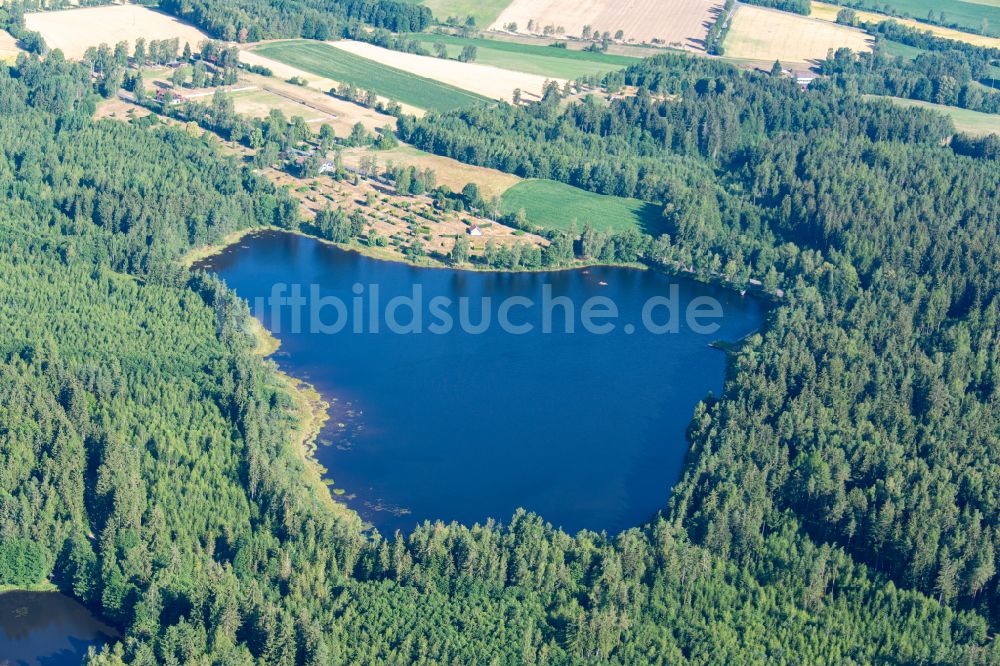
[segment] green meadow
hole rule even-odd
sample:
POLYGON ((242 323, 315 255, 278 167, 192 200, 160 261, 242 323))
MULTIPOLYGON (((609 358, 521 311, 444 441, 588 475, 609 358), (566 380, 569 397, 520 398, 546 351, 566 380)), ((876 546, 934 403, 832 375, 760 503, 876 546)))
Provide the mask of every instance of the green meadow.
POLYGON ((660 206, 640 200, 597 194, 555 181, 540 179, 524 181, 507 190, 501 197, 502 210, 506 213, 515 213, 523 208, 530 224, 546 229, 571 230, 574 226, 578 232, 588 223, 598 229, 608 229, 616 232, 634 228, 645 233, 656 234, 662 231, 663 225, 660 206))
POLYGON ((926 20, 931 13, 935 21, 939 21, 943 13, 945 23, 995 36, 1000 35, 1000 3, 996 0, 862 0, 856 7, 908 18, 926 20))

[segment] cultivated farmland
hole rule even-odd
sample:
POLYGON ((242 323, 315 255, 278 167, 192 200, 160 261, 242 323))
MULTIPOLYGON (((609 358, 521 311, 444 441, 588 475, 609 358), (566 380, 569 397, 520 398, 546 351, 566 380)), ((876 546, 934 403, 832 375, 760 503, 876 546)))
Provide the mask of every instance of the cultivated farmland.
POLYGON ((444 44, 450 57, 456 57, 465 46, 475 46, 477 50, 476 63, 522 72, 531 73, 553 78, 574 79, 589 75, 607 73, 636 63, 633 57, 535 45, 495 39, 467 38, 448 35, 416 33, 406 36, 420 42, 429 49, 436 43, 444 44))
POLYGON ((777 59, 786 64, 808 63, 825 58, 829 50, 846 47, 859 52, 870 50, 873 43, 872 38, 859 30, 789 13, 756 6, 740 5, 735 13, 730 30, 724 42, 725 54, 729 58, 759 61, 769 63, 777 59))
POLYGON ((283 63, 333 82, 348 84, 401 103, 422 109, 445 111, 485 101, 485 97, 427 78, 421 77, 329 45, 324 42, 292 41, 268 43, 255 48, 254 52, 268 59, 283 63))
POLYGON ((533 22, 534 33, 542 33, 545 27, 564 28, 567 36, 581 37, 588 24, 595 31, 614 33, 621 30, 628 41, 651 43, 655 40, 660 43, 690 48, 702 48, 702 41, 709 26, 723 6, 721 0, 673 0, 668 3, 661 0, 513 0, 492 25, 493 29, 500 30, 511 23, 516 23, 518 32, 529 33, 529 22, 533 22))
MULTIPOLYGON (((475 93, 484 97, 509 101, 516 88, 532 96, 540 96, 549 77, 474 63, 468 63, 395 51, 366 43, 348 40, 329 43, 334 47, 372 61, 475 93)), ((562 85, 563 80, 555 79, 562 85)))
MULTIPOLYGON (((862 22, 878 23, 888 20, 893 20, 900 24, 915 28, 919 30, 931 32, 935 36, 964 42, 983 47, 1000 48, 1000 38, 969 33, 950 28, 932 25, 910 19, 898 18, 870 11, 856 10, 856 18, 862 22)), ((841 6, 819 2, 811 2, 811 17, 827 21, 834 22, 841 6)))
POLYGON ((88 47, 97 46, 103 43, 111 45, 124 41, 132 45, 139 37, 148 40, 178 38, 181 45, 188 42, 193 49, 209 38, 198 29, 164 13, 135 5, 108 6, 30 13, 25 15, 26 28, 40 33, 49 47, 61 49, 65 56, 72 59, 81 58, 88 47))
POLYGON ((597 194, 555 181, 541 179, 525 180, 503 193, 501 204, 505 213, 516 213, 523 208, 530 223, 541 228, 569 231, 574 227, 578 233, 588 222, 595 228, 604 230, 621 231, 632 228, 647 234, 657 235, 663 232, 663 222, 660 206, 634 199, 597 194))

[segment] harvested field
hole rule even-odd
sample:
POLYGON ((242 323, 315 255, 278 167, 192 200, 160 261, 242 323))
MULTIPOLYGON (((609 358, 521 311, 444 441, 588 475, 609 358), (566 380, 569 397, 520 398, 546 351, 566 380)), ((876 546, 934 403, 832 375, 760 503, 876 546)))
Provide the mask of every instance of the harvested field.
MULTIPOLYGON (((973 34, 946 27, 936 26, 910 19, 898 18, 870 11, 856 10, 856 18, 862 22, 878 23, 888 20, 893 20, 902 25, 912 27, 922 31, 928 31, 938 37, 960 41, 979 46, 994 48, 1000 48, 1000 38, 973 34)), ((835 22, 837 14, 842 7, 837 5, 818 2, 812 2, 811 17, 830 22, 835 22)))
MULTIPOLYGON (((480 64, 462 62, 400 52, 361 42, 344 40, 330 43, 334 47, 361 57, 419 76, 431 79, 493 99, 511 100, 515 88, 529 95, 540 96, 548 77, 480 64)), ((553 79, 562 84, 564 79, 553 79)))
POLYGON ((343 152, 344 165, 357 168, 363 155, 374 154, 380 168, 385 168, 391 163, 415 167, 420 169, 431 168, 436 174, 438 184, 447 186, 457 192, 470 182, 477 184, 485 197, 498 196, 523 180, 516 176, 492 169, 465 164, 452 159, 427 153, 408 145, 402 145, 398 148, 387 151, 372 151, 365 149, 351 149, 343 152))
POLYGON ((700 49, 708 28, 722 7, 722 0, 514 0, 499 16, 492 26, 493 30, 501 30, 510 23, 516 23, 518 32, 528 33, 528 22, 534 21, 534 32, 540 34, 546 26, 563 27, 567 36, 582 37, 584 25, 589 25, 595 31, 615 33, 620 30, 624 32, 624 40, 651 44, 655 40, 666 45, 700 49))
POLYGON ((785 64, 808 63, 825 58, 829 50, 846 47, 859 52, 871 50, 873 39, 860 30, 798 15, 756 6, 740 5, 735 13, 731 28, 724 42, 725 55, 730 58, 772 62, 777 59, 785 64))
POLYGON ((135 5, 115 5, 107 6, 31 13, 25 14, 26 28, 39 32, 49 47, 61 49, 67 58, 76 59, 82 57, 88 47, 106 43, 112 46, 119 42, 125 41, 131 45, 140 37, 148 40, 178 38, 182 46, 186 41, 193 49, 209 38, 198 29, 164 13, 135 5))

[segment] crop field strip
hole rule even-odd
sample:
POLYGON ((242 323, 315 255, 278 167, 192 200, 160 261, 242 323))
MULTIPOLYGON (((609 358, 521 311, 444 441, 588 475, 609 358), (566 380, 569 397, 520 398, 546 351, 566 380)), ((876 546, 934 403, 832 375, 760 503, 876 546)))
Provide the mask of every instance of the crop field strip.
POLYGON ((445 45, 451 58, 457 56, 465 46, 474 46, 477 50, 476 62, 505 69, 567 79, 574 79, 584 76, 605 73, 627 67, 637 60, 631 57, 544 46, 539 46, 492 39, 458 37, 454 36, 422 33, 414 33, 406 36, 420 42, 429 49, 437 42, 445 45))
MULTIPOLYGON (((964 42, 978 46, 993 48, 1000 48, 1000 38, 975 34, 945 27, 933 25, 911 19, 895 17, 872 11, 856 10, 856 18, 862 22, 878 23, 888 20, 893 20, 902 25, 912 27, 922 31, 929 31, 935 36, 964 42)), ((843 8, 841 6, 820 2, 811 2, 811 17, 830 22, 835 22, 837 13, 843 8)))
POLYGON ((553 80, 562 85, 565 80, 560 78, 500 68, 489 65, 421 55, 389 49, 368 43, 346 39, 328 43, 333 47, 405 72, 459 88, 490 99, 510 101, 517 89, 529 97, 541 97, 546 82, 553 80))
POLYGON ((326 43, 296 40, 292 41, 269 43, 255 48, 253 52, 265 57, 341 83, 372 91, 378 95, 426 110, 446 111, 486 101, 486 97, 424 77, 418 76, 336 48, 326 43))
MULTIPOLYGON (((985 35, 996 37, 1000 34, 1000 2, 983 0, 860 0, 865 10, 910 19, 924 20, 931 13, 937 21, 944 14, 944 23, 956 25, 959 29, 963 28, 982 32, 985 20, 985 35)), ((930 28, 935 27, 928 24, 923 24, 930 28)))

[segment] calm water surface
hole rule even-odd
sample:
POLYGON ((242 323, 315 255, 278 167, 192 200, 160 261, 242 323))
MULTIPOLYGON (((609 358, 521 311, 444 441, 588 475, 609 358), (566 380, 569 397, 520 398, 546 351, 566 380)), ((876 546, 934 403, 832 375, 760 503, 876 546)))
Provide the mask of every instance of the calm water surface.
POLYGON ((76 666, 82 662, 90 646, 100 646, 120 636, 115 629, 103 623, 88 610, 70 597, 56 592, 30 592, 14 591, 0 594, 0 666, 76 666))
MULTIPOLYGON (((333 402, 331 421, 321 435, 317 456, 349 504, 384 533, 409 528, 426 519, 457 520, 469 525, 491 517, 505 521, 520 506, 571 532, 584 528, 614 532, 644 523, 665 506, 686 456, 685 432, 699 399, 722 390, 726 356, 708 345, 714 339, 736 340, 760 327, 767 310, 763 303, 727 290, 639 270, 612 268, 519 274, 423 269, 368 258, 295 235, 267 232, 253 236, 200 266, 215 271, 254 307, 255 315, 283 341, 275 360, 284 371, 308 381, 333 402), (479 335, 462 332, 399 335, 388 331, 353 333, 353 323, 337 334, 310 332, 308 306, 299 312, 301 329, 296 332, 294 307, 277 307, 268 298, 275 283, 300 284, 307 301, 313 284, 319 296, 340 298, 352 313, 356 284, 369 297, 371 285, 378 285, 381 304, 421 286, 425 302, 435 296, 470 299, 470 322, 480 322, 482 297, 491 297, 494 322, 499 301, 521 295, 540 303, 547 283, 553 298, 566 295, 578 310, 593 295, 612 298, 620 314, 614 333, 600 335, 581 331, 564 332, 564 310, 554 310, 555 333, 542 332, 542 307, 511 309, 511 321, 536 324, 533 332, 516 336, 494 325, 479 335), (698 335, 683 321, 677 334, 656 335, 639 326, 631 335, 624 331, 626 323, 640 324, 643 306, 651 296, 668 296, 671 285, 678 285, 681 306, 702 295, 717 299, 724 311, 718 332, 698 335)), ((326 308, 320 319, 327 324, 337 321, 335 308, 326 308)), ((363 302, 365 322, 372 308, 370 299, 363 302)), ((654 318, 662 324, 668 314, 661 308, 654 318)), ((406 309, 395 320, 410 322, 406 309)))

